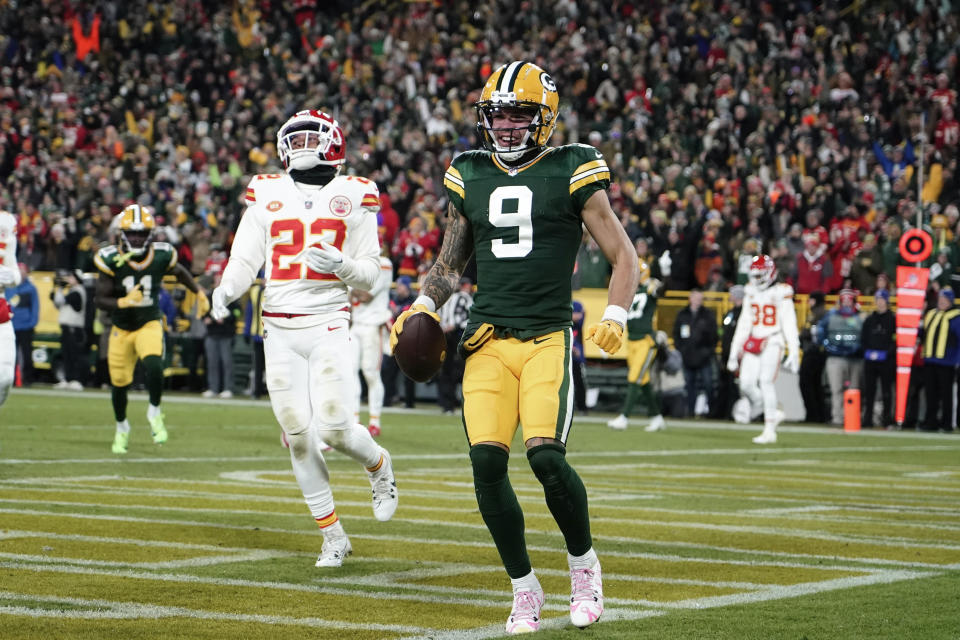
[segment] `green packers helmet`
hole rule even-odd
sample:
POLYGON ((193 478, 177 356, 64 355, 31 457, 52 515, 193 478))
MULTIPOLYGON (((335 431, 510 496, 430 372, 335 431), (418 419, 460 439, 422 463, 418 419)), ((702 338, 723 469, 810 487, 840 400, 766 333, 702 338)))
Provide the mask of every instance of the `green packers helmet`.
POLYGON ((119 226, 122 249, 126 252, 138 255, 143 253, 148 246, 151 237, 156 227, 154 218, 149 208, 136 204, 128 205, 121 213, 119 226))
POLYGON ((507 160, 516 159, 528 151, 546 146, 556 126, 559 103, 559 96, 554 82, 543 69, 531 62, 515 61, 500 67, 491 74, 483 88, 480 99, 475 105, 478 120, 477 129, 484 147, 492 152, 500 154, 507 160), (505 147, 496 138, 492 117, 502 110, 512 110, 529 111, 533 121, 523 127, 525 132, 519 143, 505 147))

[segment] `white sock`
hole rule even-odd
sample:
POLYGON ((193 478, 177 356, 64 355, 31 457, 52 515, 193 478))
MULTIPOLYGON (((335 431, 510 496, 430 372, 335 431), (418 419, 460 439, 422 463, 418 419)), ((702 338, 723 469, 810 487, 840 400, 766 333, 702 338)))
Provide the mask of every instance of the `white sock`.
POLYGON ((542 590, 541 586, 534 572, 531 570, 528 574, 520 578, 511 579, 512 587, 514 593, 524 590, 535 591, 542 590))
POLYGON ((121 422, 116 422, 116 431, 124 433, 129 433, 131 429, 129 422, 126 419, 121 422))
POLYGON ((591 569, 598 561, 598 559, 594 549, 591 547, 589 551, 581 556, 573 556, 568 553, 568 565, 571 570, 578 569, 591 569))
POLYGON ((161 410, 159 406, 151 405, 153 404, 148 404, 147 415, 148 420, 153 418, 160 414, 161 410))
POLYGON ((329 526, 322 529, 321 531, 325 538, 328 537, 342 537, 346 535, 341 523, 338 519, 335 523, 329 526))

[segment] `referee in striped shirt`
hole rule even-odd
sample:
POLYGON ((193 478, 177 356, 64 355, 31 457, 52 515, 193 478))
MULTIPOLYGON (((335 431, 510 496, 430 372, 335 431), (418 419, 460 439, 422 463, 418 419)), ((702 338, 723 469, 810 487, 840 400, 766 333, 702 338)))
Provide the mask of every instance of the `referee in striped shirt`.
POLYGON ((467 325, 470 308, 473 302, 471 278, 463 277, 460 281, 460 290, 454 293, 438 311, 440 322, 446 337, 447 354, 437 378, 438 403, 445 415, 452 415, 461 404, 456 388, 461 383, 464 370, 464 361, 458 352, 458 346, 463 332, 467 325))

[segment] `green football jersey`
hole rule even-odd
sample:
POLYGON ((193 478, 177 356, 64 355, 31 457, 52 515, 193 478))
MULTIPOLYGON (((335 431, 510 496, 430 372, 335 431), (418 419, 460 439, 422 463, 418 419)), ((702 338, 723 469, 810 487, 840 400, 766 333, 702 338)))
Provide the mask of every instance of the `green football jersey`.
POLYGON ((653 323, 658 299, 655 287, 653 292, 649 292, 649 283, 640 287, 635 294, 628 312, 627 321, 628 340, 638 340, 653 334, 653 323))
POLYGON ((601 154, 592 146, 575 144, 547 148, 536 158, 517 170, 502 164, 494 154, 486 151, 469 151, 457 157, 446 172, 444 183, 450 199, 471 224, 477 270, 477 291, 470 312, 470 325, 486 322, 521 339, 572 326, 571 278, 582 236, 581 212, 590 195, 609 186, 610 172, 601 154))
POLYGON ((165 242, 152 242, 142 260, 138 261, 124 256, 116 246, 108 246, 100 249, 93 260, 99 271, 113 278, 113 296, 119 298, 125 296, 137 285, 141 285, 144 297, 143 306, 122 309, 118 308, 112 312, 112 324, 120 329, 132 331, 138 329, 151 320, 161 319, 158 298, 164 276, 175 268, 177 261, 177 253, 174 247, 165 242))

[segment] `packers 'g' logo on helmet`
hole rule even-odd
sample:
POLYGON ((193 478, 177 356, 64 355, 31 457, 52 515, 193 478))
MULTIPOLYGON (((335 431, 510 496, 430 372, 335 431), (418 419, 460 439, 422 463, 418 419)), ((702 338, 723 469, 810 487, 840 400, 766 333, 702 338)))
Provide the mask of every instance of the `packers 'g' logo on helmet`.
POLYGON ((137 204, 133 204, 126 207, 121 213, 119 226, 121 243, 124 251, 138 255, 144 252, 156 227, 155 221, 150 209, 137 204))
POLYGON ((559 97, 555 83, 543 69, 531 62, 515 61, 500 67, 490 75, 483 88, 480 99, 475 106, 478 118, 477 129, 485 148, 495 153, 512 155, 515 159, 527 151, 545 146, 555 129, 559 103, 559 97), (522 127, 493 127, 493 116, 505 112, 528 112, 533 121, 522 127), (514 142, 507 145, 496 135, 505 131, 515 131, 514 142))

